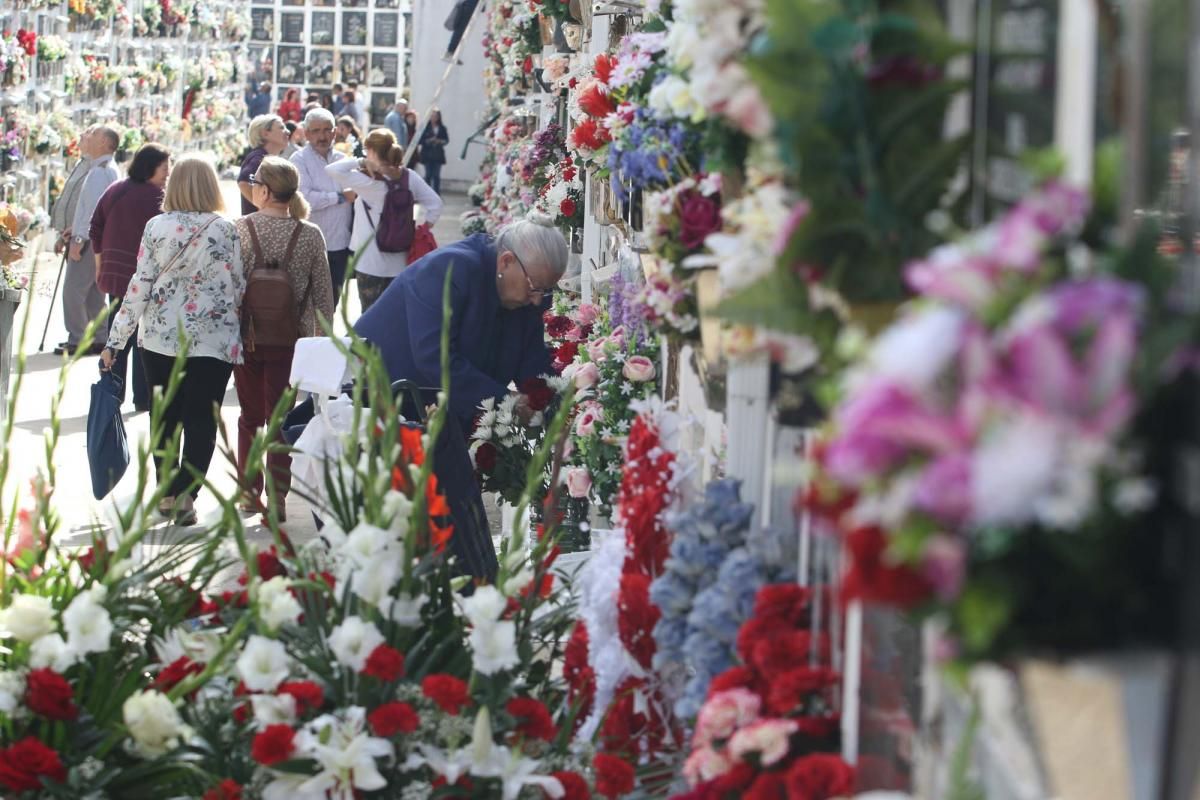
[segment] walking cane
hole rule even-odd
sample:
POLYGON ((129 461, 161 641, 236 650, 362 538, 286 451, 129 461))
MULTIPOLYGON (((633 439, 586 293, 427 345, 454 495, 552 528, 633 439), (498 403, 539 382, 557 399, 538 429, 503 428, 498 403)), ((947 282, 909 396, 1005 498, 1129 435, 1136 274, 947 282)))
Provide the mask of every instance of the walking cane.
POLYGON ((64 248, 62 259, 58 271, 51 299, 51 304, 38 348, 38 353, 43 352, 46 339, 55 301, 67 259, 68 255, 68 249, 64 248))

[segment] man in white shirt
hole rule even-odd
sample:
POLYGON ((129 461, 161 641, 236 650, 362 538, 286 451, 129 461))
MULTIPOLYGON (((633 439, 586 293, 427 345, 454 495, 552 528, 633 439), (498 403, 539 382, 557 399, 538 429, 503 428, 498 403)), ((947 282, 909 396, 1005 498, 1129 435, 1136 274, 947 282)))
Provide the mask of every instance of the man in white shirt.
POLYGON ((310 221, 317 225, 324 235, 335 296, 335 306, 340 297, 349 256, 353 202, 356 198, 355 192, 348 190, 343 191, 326 172, 325 166, 346 157, 333 149, 335 118, 326 109, 311 109, 305 117, 304 126, 307 145, 290 158, 300 173, 300 192, 310 206, 310 221))
POLYGON ((120 177, 112 159, 121 141, 116 131, 106 126, 96 126, 86 139, 87 155, 91 160, 90 168, 82 184, 70 227, 71 237, 68 247, 68 263, 62 289, 64 321, 68 336, 66 348, 56 349, 57 353, 77 347, 97 353, 102 349, 107 333, 106 326, 99 326, 92 341, 83 341, 83 336, 88 325, 100 315, 105 306, 105 297, 96 284, 95 255, 91 248, 89 233, 92 214, 105 190, 120 177))

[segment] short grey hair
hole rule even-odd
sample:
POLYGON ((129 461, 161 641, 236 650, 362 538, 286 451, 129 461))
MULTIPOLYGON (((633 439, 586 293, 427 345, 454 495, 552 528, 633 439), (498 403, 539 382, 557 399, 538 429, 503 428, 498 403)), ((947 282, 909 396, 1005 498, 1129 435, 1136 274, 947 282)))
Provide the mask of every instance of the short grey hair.
POLYGON ((562 233, 554 226, 552 218, 541 214, 531 213, 527 218, 509 223, 502 228, 497 235, 495 241, 497 252, 512 251, 527 264, 534 263, 547 265, 559 278, 565 273, 569 254, 569 247, 562 233))
POLYGON ((104 140, 110 151, 115 153, 119 149, 120 141, 120 136, 114 128, 104 125, 97 125, 92 130, 92 134, 100 137, 104 140))
POLYGON ((315 121, 327 122, 332 128, 337 124, 334 116, 329 110, 322 108, 312 108, 305 116, 303 126, 306 128, 315 121))
POLYGON ((248 143, 253 149, 262 146, 265 134, 270 128, 273 123, 278 122, 282 127, 283 123, 282 118, 274 114, 265 114, 254 117, 248 126, 247 135, 248 143))

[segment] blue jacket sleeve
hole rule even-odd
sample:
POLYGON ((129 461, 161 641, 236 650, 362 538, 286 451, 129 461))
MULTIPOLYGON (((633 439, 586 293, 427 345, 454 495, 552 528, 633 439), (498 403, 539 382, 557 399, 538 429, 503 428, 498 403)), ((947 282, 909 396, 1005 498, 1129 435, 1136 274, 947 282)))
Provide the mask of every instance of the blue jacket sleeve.
MULTIPOLYGON (((442 326, 442 300, 445 275, 450 266, 449 259, 441 259, 434 263, 423 265, 411 292, 406 293, 405 317, 413 355, 422 385, 429 386, 440 385, 440 342, 442 326)), ((463 335, 460 309, 466 308, 470 289, 467 277, 463 274, 451 278, 450 365, 450 408, 463 421, 471 420, 481 400, 490 397, 502 397, 507 391, 505 387, 472 365, 462 353, 460 345, 463 335)))
POLYGON ((518 373, 518 383, 523 379, 550 374, 551 370, 551 360, 549 351, 545 343, 544 325, 539 312, 535 314, 530 314, 525 323, 522 339, 522 357, 518 373))

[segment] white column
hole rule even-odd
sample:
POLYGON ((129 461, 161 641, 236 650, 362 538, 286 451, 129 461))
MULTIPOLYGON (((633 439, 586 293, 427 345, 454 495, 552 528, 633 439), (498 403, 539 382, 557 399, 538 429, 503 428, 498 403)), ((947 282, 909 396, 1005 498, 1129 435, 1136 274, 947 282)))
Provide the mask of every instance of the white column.
POLYGON ((1091 185, 1093 168, 1096 73, 1097 17, 1094 0, 1063 0, 1060 6, 1057 54, 1058 69, 1055 114, 1055 148, 1066 157, 1066 178, 1073 184, 1086 187, 1091 185))
POLYGON ((759 525, 762 518, 761 508, 764 495, 767 464, 772 449, 768 443, 768 400, 769 360, 765 355, 735 360, 729 364, 727 394, 728 446, 727 463, 729 475, 742 481, 742 497, 756 506, 752 525, 759 525))

